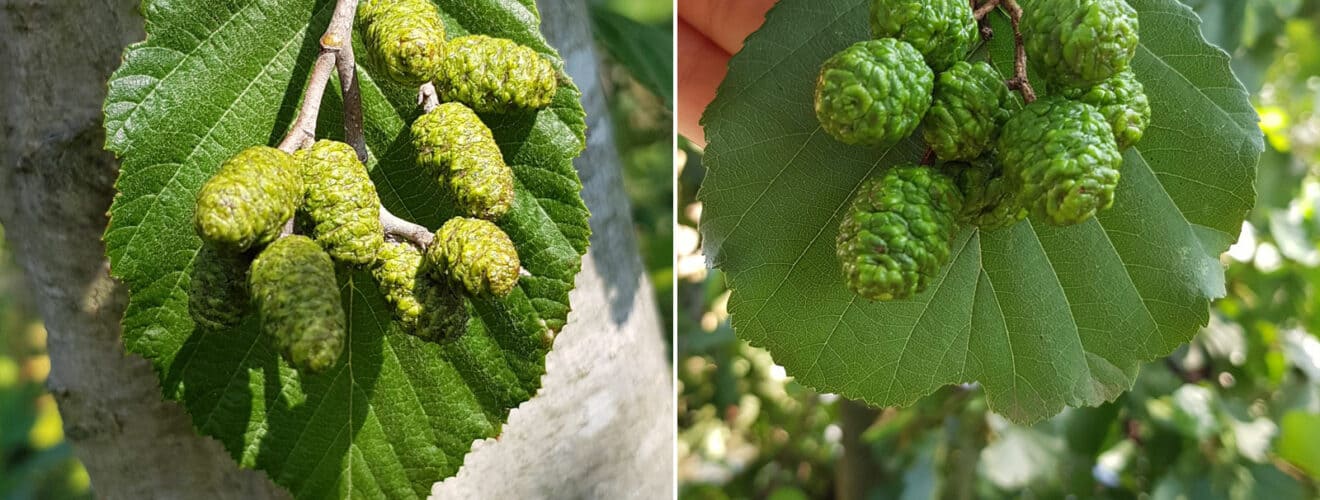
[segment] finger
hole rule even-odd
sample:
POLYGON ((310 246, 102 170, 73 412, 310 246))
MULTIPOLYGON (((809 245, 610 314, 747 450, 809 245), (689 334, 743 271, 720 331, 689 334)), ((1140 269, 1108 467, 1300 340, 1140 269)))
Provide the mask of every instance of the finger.
POLYGON ((763 23, 766 11, 775 4, 777 0, 685 0, 678 2, 678 18, 687 22, 697 31, 704 35, 729 54, 736 53, 741 49, 744 39, 763 23))
POLYGON ((677 121, 679 133, 704 149, 706 142, 703 131, 699 123, 701 115, 714 98, 718 86, 725 76, 730 55, 683 20, 679 19, 677 28, 678 44, 678 106, 677 121))

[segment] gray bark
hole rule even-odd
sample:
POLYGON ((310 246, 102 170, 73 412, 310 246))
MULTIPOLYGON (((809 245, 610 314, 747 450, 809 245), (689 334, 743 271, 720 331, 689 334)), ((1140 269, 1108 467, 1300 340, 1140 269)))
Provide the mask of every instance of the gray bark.
POLYGON ((583 196, 592 214, 592 244, 571 297, 574 311, 547 358, 547 372, 540 395, 514 410, 501 438, 484 442, 468 455, 460 474, 435 486, 432 498, 643 498, 666 499, 673 498, 674 388, 651 286, 646 280, 635 237, 611 125, 584 0, 539 0, 545 34, 566 59, 568 72, 583 92, 588 119, 588 148, 576 164, 585 187, 583 196))
MULTIPOLYGON (((103 498, 278 498, 286 496, 260 472, 239 469, 215 440, 197 435, 181 406, 163 400, 155 375, 146 361, 123 351, 119 323, 127 297, 123 286, 110 279, 101 241, 118 165, 102 147, 101 105, 108 76, 117 66, 124 45, 144 38, 137 0, 73 2, 0 0, 0 58, 7 63, 0 93, 0 217, 46 327, 52 368, 48 384, 59 405, 67 437, 91 475, 94 490, 103 498)), ((579 165, 593 217, 593 245, 573 296, 575 311, 548 360, 543 394, 514 411, 500 441, 480 443, 459 475, 435 489, 445 497, 519 492, 521 497, 594 498, 632 492, 663 499, 671 496, 672 387, 652 298, 640 264, 596 69, 583 5, 570 0, 557 0, 543 3, 547 33, 564 50, 571 72, 583 89, 591 121, 589 148, 579 165)))
POLYGON ((0 51, 8 72, 0 86, 0 114, 5 134, 0 141, 0 218, 47 329, 51 369, 48 385, 59 405, 67 437, 90 473, 94 489, 104 498, 259 498, 276 496, 276 490, 261 473, 240 470, 216 441, 196 435, 190 421, 179 405, 163 401, 154 372, 143 358, 125 355, 120 339, 119 321, 128 297, 123 287, 110 279, 101 241, 118 166, 112 155, 103 150, 101 107, 108 77, 117 66, 124 46, 143 37, 143 22, 137 11, 138 0, 108 0, 104 2, 51 2, 0 0, 0 33, 6 33, 0 51))

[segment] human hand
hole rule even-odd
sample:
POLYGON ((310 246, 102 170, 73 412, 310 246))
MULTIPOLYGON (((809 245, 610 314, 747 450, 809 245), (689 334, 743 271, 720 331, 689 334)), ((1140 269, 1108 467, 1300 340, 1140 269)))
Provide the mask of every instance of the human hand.
POLYGON ((677 27, 678 45, 678 133, 704 149, 706 143, 704 132, 699 123, 702 113, 714 98, 718 87, 725 77, 729 60, 742 46, 743 40, 763 23, 765 14, 776 0, 683 0, 678 3, 678 23, 677 27))

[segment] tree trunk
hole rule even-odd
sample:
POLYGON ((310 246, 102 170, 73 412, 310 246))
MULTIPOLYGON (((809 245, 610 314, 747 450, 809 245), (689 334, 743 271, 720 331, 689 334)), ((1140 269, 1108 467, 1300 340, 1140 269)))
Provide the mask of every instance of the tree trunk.
MULTIPOLYGON (((48 385, 58 401, 67 436, 90 473, 94 490, 102 498, 286 498, 261 472, 240 469, 216 441, 197 435, 181 406, 163 400, 156 378, 147 361, 123 351, 118 324, 128 297, 123 286, 110 279, 101 238, 117 172, 114 156, 104 151, 101 107, 108 77, 118 64, 123 47, 144 37, 136 0, 69 2, 0 0, 0 55, 7 64, 0 99, 0 218, 46 326, 52 367, 48 385)), ((573 296, 575 310, 549 358, 542 394, 514 411, 499 440, 479 443, 458 476, 435 487, 442 496, 599 497, 638 492, 663 498, 671 495, 672 387, 651 291, 643 276, 600 85, 583 4, 570 0, 556 0, 542 3, 547 34, 565 53, 569 71, 582 87, 591 125, 588 150, 578 165, 586 187, 584 194, 592 211, 593 245, 573 296)))
POLYGON ((674 388, 652 289, 645 276, 621 175, 621 169, 589 25, 586 0, 539 0, 545 35, 566 59, 567 71, 583 93, 583 103, 587 113, 587 151, 575 162, 585 187, 583 196, 592 214, 592 244, 571 297, 573 312, 548 357, 544 387, 538 396, 513 411, 500 439, 483 442, 467 458, 460 474, 434 487, 433 498, 673 498, 673 445, 675 437, 674 388))
POLYGON ((836 466, 836 500, 863 500, 869 497, 869 493, 878 486, 885 484, 886 480, 871 447, 862 441, 862 435, 878 418, 880 411, 862 403, 842 398, 839 403, 839 417, 842 434, 841 439, 844 451, 836 466))

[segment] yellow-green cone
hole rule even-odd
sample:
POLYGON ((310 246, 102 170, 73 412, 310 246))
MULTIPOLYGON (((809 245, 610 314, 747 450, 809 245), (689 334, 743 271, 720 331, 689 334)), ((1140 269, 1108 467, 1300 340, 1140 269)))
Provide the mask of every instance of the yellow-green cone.
POLYGON ((435 281, 422 267, 423 254, 410 244, 389 242, 382 248, 378 265, 371 270, 386 300, 394 307, 394 315, 400 322, 406 332, 429 341, 443 341, 457 338, 465 333, 468 319, 466 300, 457 289, 447 283, 435 281))
POLYGON ((435 5, 429 0, 419 0, 373 1, 369 0, 358 6, 358 23, 367 52, 367 63, 370 68, 399 84, 416 86, 431 80, 440 70, 444 57, 446 44, 444 24, 435 5))
POLYGON ((457 37, 449 42, 443 64, 435 79, 436 87, 442 101, 462 102, 478 112, 506 112, 518 109, 539 109, 550 105, 557 90, 557 72, 551 62, 532 49, 510 40, 479 35, 457 37))
POLYGON ((312 240, 304 236, 295 235, 279 239, 264 250, 253 262, 249 278, 249 286, 265 332, 273 337, 285 358, 298 369, 314 372, 322 371, 334 365, 342 352, 346 336, 346 316, 341 301, 333 263, 328 255, 312 240))
POLYGON ((460 284, 472 295, 492 295, 498 297, 507 296, 517 284, 521 267, 517 251, 512 241, 499 227, 489 221, 467 218, 454 218, 445 223, 437 233, 434 241, 428 249, 425 258, 432 274, 438 279, 447 279, 460 284))
POLYGON ((202 239, 227 251, 238 252, 269 243, 278 237, 284 225, 293 215, 303 196, 303 182, 297 165, 291 156, 277 149, 264 146, 254 146, 240 152, 223 164, 220 169, 199 191, 194 216, 195 229, 202 239))
POLYGON ((436 169, 439 173, 442 182, 448 182, 460 209, 465 215, 490 220, 497 220, 508 212, 514 200, 514 179, 512 170, 507 166, 490 130, 471 109, 460 103, 445 103, 414 121, 411 131, 414 145, 418 152, 418 163, 436 169))
POLYGON ((320 140, 307 150, 300 151, 295 155, 301 163, 306 193, 302 210, 312 222, 312 236, 335 261, 364 267, 375 263, 377 254, 383 244, 383 230, 379 215, 380 201, 370 177, 351 146, 337 141, 320 140))
POLYGON ((210 244, 204 243, 194 262, 189 291, 189 313, 199 329, 218 331, 231 329, 241 322, 250 305, 247 278, 251 259, 245 255, 221 250, 210 244))

